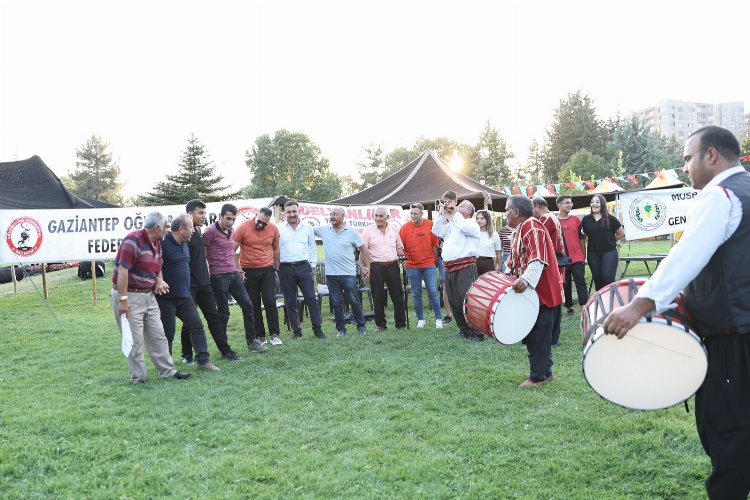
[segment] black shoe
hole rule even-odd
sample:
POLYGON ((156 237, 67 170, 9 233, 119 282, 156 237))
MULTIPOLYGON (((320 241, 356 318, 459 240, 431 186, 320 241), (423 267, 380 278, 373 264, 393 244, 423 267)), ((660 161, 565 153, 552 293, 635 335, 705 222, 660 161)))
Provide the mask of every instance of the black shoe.
POLYGON ((176 379, 181 380, 189 378, 192 374, 187 372, 176 371, 173 376, 176 379))
POLYGON ((450 315, 446 315, 443 319, 443 324, 446 324, 451 322, 452 321, 452 317, 450 315))
POLYGON ((238 354, 231 350, 224 353, 220 356, 224 359, 235 361, 239 361, 242 359, 238 354))
POLYGON ((474 342, 478 342, 483 341, 485 337, 484 335, 474 334, 475 335, 470 335, 468 338, 469 341, 474 342))
POLYGON ((315 337, 322 340, 327 338, 325 334, 321 331, 322 332, 317 332, 315 333, 315 337))
POLYGON ((295 331, 292 338, 294 339, 298 339, 302 338, 302 334, 301 330, 299 331, 295 331))
POLYGON ((567 309, 567 315, 569 316, 573 316, 574 314, 574 310, 572 308, 568 308, 570 309, 567 309))

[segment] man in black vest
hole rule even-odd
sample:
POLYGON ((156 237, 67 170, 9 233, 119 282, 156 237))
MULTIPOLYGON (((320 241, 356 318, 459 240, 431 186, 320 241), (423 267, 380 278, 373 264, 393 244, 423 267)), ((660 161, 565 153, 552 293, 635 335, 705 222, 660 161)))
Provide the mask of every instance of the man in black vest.
POLYGON ((684 290, 684 304, 704 342, 708 355, 708 370, 704 383, 696 394, 696 425, 702 444, 712 463, 712 471, 705 484, 710 498, 732 499, 747 498, 750 491, 750 174, 739 164, 740 146, 734 134, 715 125, 699 129, 688 138, 684 147, 684 172, 689 174, 693 187, 701 191, 690 213, 684 235, 647 283, 642 286, 633 302, 612 312, 604 323, 604 331, 622 338, 647 311, 668 309, 674 297, 684 290))
MULTIPOLYGON (((186 206, 186 211, 193 221, 194 229, 191 237, 188 243, 190 255, 190 262, 191 292, 193 300, 203 314, 211 334, 221 354, 222 358, 232 360, 242 359, 233 351, 228 343, 227 335, 218 312, 215 296, 211 287, 205 252, 205 247, 201 227, 205 225, 206 219, 206 206, 201 200, 190 200, 186 206)), ((193 364, 193 352, 190 333, 187 327, 183 324, 181 334, 182 358, 184 363, 193 364)))

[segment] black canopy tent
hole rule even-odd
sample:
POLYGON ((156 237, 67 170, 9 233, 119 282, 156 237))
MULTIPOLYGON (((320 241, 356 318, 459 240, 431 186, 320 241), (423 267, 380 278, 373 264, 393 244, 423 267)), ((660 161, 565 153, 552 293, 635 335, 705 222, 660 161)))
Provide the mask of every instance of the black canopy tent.
POLYGON ((111 204, 97 200, 92 200, 74 195, 65 187, 60 179, 49 168, 40 157, 35 155, 25 160, 0 163, 0 210, 27 209, 46 209, 99 208, 116 207, 111 204))

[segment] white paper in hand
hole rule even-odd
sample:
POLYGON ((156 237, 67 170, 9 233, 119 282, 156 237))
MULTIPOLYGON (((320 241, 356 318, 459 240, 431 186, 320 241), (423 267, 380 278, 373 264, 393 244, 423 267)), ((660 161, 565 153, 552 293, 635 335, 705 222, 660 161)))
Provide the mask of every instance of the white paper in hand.
POLYGON ((133 341, 132 334, 129 323, 125 314, 121 315, 121 320, 122 342, 121 347, 123 355, 127 358, 130 354, 133 345, 133 341))

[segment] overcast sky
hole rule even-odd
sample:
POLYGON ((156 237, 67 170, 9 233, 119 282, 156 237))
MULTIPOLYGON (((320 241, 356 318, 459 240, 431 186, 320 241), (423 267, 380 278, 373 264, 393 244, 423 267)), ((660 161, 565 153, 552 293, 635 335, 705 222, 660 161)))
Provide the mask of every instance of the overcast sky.
POLYGON ((102 137, 119 163, 127 197, 147 191, 167 174, 174 174, 190 134, 194 132, 210 154, 219 171, 240 188, 251 180, 243 160, 257 137, 283 128, 308 134, 338 173, 351 172, 367 144, 382 141, 386 151, 413 143, 419 137, 444 136, 474 145, 487 119, 498 128, 520 161, 524 159, 533 138, 542 143, 559 100, 579 89, 592 98, 602 118, 646 107, 666 98, 712 102, 743 101, 750 112, 750 86, 744 25, 750 17, 750 2, 583 3, 561 2, 388 2, 120 2, 1 2, 0 14, 0 162, 38 155, 61 177, 75 167, 75 153, 92 133, 102 137))

